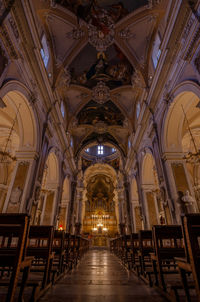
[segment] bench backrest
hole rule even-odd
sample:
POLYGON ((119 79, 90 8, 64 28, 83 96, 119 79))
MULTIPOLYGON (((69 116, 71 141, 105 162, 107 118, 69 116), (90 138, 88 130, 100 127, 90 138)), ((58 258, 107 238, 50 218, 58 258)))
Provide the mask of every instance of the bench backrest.
POLYGON ((54 233, 54 227, 52 226, 30 226, 28 241, 27 254, 29 256, 33 256, 37 258, 48 258, 49 256, 52 252, 53 239, 54 233))
POLYGON ((153 253, 154 248, 153 248, 152 231, 150 230, 140 230, 139 233, 139 249, 143 257, 149 255, 152 251, 153 253))
POLYGON ((157 257, 161 260, 169 260, 174 258, 175 257, 185 257, 184 243, 182 229, 180 225, 154 225, 152 229, 153 231, 153 237, 155 248, 155 252, 157 257))
POLYGON ((195 281, 195 287, 200 300, 200 214, 186 214, 184 218, 183 219, 183 225, 185 232, 186 242, 188 250, 189 259, 191 264, 192 269, 192 273, 195 281))
POLYGON ((17 284, 18 277, 20 270, 20 265, 26 252, 26 248, 27 236, 29 229, 29 217, 25 214, 0 214, 0 266, 5 267, 11 267, 12 269, 8 291, 6 301, 12 302, 14 298, 15 291, 17 284))

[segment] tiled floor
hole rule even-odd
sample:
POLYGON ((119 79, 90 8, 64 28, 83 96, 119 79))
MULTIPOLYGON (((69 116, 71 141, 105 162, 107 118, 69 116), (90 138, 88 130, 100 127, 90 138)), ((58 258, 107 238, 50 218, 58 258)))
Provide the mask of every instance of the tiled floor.
POLYGON ((83 257, 76 270, 69 275, 66 276, 47 292, 46 295, 39 300, 41 302, 105 302, 138 302, 142 301, 153 302, 158 302, 165 301, 155 290, 148 287, 140 280, 132 274, 130 276, 120 263, 118 259, 107 250, 99 249, 92 249, 83 257))

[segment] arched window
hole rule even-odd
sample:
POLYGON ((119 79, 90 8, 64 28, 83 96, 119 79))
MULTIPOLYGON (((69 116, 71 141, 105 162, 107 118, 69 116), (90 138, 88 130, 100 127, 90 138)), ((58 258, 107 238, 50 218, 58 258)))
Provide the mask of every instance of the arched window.
POLYGON ((136 108, 136 118, 138 119, 140 112, 141 106, 140 108, 140 103, 138 101, 136 108))
POLYGON ((40 51, 44 64, 44 65, 46 69, 48 64, 49 58, 49 53, 47 43, 46 36, 43 34, 41 41, 42 47, 40 51))
POLYGON ((156 68, 161 54, 160 43, 161 45, 161 40, 159 34, 157 34, 154 42, 154 46, 152 54, 152 57, 154 68, 156 68))
POLYGON ((63 119, 65 116, 65 108, 64 103, 62 100, 60 107, 61 112, 63 119))

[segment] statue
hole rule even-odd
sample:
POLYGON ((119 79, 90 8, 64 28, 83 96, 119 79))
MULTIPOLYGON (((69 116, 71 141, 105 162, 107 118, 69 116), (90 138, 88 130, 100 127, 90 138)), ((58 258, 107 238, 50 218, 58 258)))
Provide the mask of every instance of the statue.
POLYGON ((195 207, 195 200, 190 194, 189 190, 186 190, 184 196, 183 194, 182 201, 184 202, 186 210, 186 213, 194 213, 196 212, 195 207))
POLYGON ((13 205, 18 205, 20 202, 21 197, 22 193, 22 189, 18 186, 14 188, 11 193, 10 198, 10 203, 13 205))

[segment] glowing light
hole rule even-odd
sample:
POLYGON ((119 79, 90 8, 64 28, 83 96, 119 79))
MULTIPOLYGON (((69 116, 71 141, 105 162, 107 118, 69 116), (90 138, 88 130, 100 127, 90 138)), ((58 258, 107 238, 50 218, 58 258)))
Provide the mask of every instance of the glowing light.
POLYGON ((63 226, 61 225, 59 225, 58 230, 62 231, 63 230, 63 226))
POLYGON ((95 227, 94 226, 93 231, 97 231, 97 228, 95 227))
POLYGON ((103 229, 103 231, 107 231, 108 230, 105 226, 103 229))

